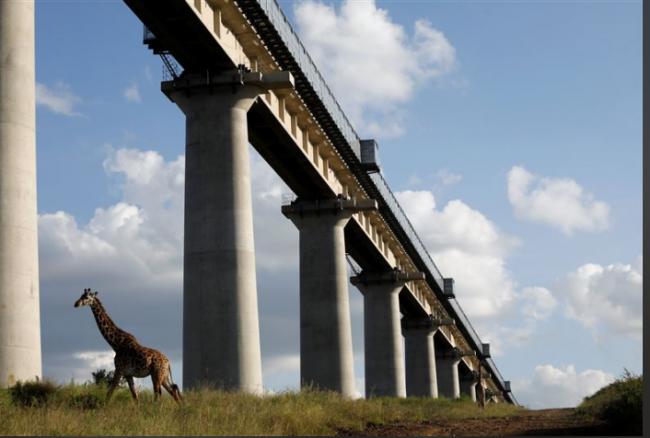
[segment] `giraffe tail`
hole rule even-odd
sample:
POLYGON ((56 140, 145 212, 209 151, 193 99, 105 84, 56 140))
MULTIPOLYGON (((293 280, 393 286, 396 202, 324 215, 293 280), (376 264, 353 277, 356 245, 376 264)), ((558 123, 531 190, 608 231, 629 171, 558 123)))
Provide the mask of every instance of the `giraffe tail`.
POLYGON ((172 389, 176 394, 181 401, 183 398, 180 391, 179 387, 173 381, 171 364, 168 364, 168 369, 169 375, 170 385, 172 389))

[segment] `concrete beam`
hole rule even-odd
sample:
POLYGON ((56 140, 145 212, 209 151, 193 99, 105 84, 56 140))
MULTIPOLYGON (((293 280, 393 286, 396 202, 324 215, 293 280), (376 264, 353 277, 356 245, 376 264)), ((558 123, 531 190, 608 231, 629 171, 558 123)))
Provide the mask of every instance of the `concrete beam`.
POLYGON ((307 215, 313 215, 320 216, 326 214, 340 214, 351 217, 352 214, 362 211, 367 211, 376 210, 378 207, 377 201, 370 199, 361 199, 340 197, 335 199, 315 200, 294 200, 291 204, 282 206, 282 213, 291 219, 298 218, 307 215))
POLYGON ((422 272, 403 272, 396 268, 392 269, 394 270, 379 272, 363 272, 356 276, 351 277, 351 283, 356 286, 367 286, 377 284, 400 284, 403 286, 406 282, 420 280, 424 280, 426 275, 422 272))
POLYGON ((171 99, 170 94, 180 90, 186 93, 203 92, 207 89, 210 90, 217 88, 224 87, 231 88, 237 85, 246 85, 259 88, 258 94, 271 90, 287 90, 294 87, 294 79, 290 72, 282 71, 278 71, 269 73, 255 72, 248 72, 243 69, 238 69, 214 74, 191 74, 183 73, 178 79, 161 82, 161 91, 171 99))
POLYGON ((37 241, 36 151, 35 132, 35 56, 34 33, 34 0, 19 1, 0 1, 0 388, 12 385, 17 381, 32 380, 42 375, 41 355, 38 248, 37 241))

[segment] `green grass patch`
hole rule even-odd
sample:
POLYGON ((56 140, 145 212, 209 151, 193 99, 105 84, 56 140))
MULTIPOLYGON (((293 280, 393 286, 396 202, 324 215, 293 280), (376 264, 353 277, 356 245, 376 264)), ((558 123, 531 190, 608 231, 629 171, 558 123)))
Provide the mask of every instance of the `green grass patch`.
POLYGON ((507 404, 489 404, 484 410, 468 399, 457 400, 421 398, 385 398, 346 400, 335 393, 315 391, 289 392, 259 397, 246 394, 206 389, 184 392, 185 402, 178 406, 168 395, 156 404, 150 391, 141 391, 139 405, 132 401, 128 389, 117 389, 112 400, 107 404, 105 398, 106 386, 91 384, 59 386, 40 404, 13 403, 9 390, 0 390, 0 435, 262 435, 332 435, 341 430, 361 432, 369 424, 379 425, 400 422, 418 422, 440 418, 467 418, 509 416, 518 414, 523 409, 507 404))
POLYGON ((642 434, 642 414, 643 378, 625 370, 621 377, 609 385, 602 388, 592 395, 585 398, 578 408, 579 413, 591 416, 604 421, 623 433, 642 434))

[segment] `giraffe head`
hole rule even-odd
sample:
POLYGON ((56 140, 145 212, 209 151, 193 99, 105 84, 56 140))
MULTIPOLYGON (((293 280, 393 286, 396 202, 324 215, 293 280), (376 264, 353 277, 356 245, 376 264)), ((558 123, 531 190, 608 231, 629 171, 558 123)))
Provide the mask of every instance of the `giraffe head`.
POLYGON ((90 288, 86 288, 80 298, 75 302, 74 307, 78 307, 88 305, 92 305, 95 301, 95 299, 98 293, 97 291, 93 292, 90 288))

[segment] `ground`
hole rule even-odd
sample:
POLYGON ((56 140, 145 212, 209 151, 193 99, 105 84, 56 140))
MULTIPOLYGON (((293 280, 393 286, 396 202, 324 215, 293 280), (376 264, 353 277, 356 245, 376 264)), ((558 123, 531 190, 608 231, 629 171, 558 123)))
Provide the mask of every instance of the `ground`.
MULTIPOLYGON (((367 436, 506 436, 539 435, 555 436, 566 435, 620 435, 619 431, 613 430, 603 423, 577 415, 574 409, 549 409, 524 411, 514 416, 479 418, 455 419, 447 420, 443 419, 414 423, 400 423, 378 426, 369 423, 361 435, 367 436)), ((340 430, 338 435, 360 435, 358 432, 351 433, 345 430, 340 430)))

